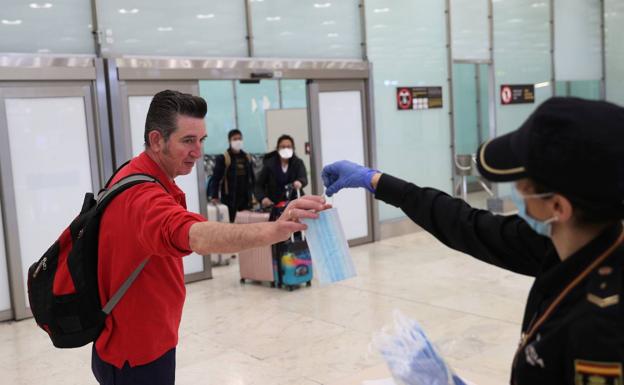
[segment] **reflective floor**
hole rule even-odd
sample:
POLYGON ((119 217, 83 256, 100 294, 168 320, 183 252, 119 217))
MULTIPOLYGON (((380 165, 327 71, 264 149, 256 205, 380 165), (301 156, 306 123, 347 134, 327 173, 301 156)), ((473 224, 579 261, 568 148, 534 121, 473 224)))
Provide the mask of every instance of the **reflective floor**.
MULTIPOLYGON (((333 385, 381 363, 381 358, 368 348, 373 334, 391 322, 393 310, 398 309, 420 322, 454 368, 467 379, 478 385, 507 384, 513 352, 519 338, 520 320, 531 280, 485 264, 446 248, 426 233, 422 232, 352 249, 359 277, 333 286, 302 288, 292 293, 254 284, 239 285, 237 264, 214 268, 215 279, 189 285, 180 334, 177 361, 177 384, 262 385, 333 385)), ((0 324, 0 382, 4 384, 95 384, 90 371, 90 347, 74 350, 55 350, 31 319, 19 322, 0 324)))

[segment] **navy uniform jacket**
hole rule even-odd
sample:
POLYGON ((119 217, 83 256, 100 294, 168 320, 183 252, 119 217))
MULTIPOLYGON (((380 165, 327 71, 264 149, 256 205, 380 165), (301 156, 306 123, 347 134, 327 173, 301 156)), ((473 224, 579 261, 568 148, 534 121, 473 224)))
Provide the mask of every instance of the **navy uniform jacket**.
POLYGON ((517 273, 536 277, 527 301, 522 327, 523 336, 539 321, 552 303, 560 296, 560 301, 535 331, 519 348, 513 361, 511 384, 516 385, 562 384, 585 385, 622 385, 624 358, 624 307, 621 302, 624 255, 622 243, 601 263, 591 266, 594 261, 618 241, 624 231, 621 223, 614 224, 580 250, 562 262, 549 238, 538 235, 519 216, 499 216, 485 210, 474 209, 460 199, 453 198, 438 190, 418 186, 384 174, 377 185, 376 198, 402 209, 411 219, 449 247, 486 262, 517 273), (578 282, 566 295, 560 295, 572 281, 578 282))

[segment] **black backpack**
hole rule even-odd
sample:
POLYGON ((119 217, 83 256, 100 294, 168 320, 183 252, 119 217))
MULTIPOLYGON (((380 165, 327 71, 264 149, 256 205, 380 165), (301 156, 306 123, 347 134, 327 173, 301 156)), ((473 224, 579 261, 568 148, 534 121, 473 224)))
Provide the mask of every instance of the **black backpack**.
POLYGON ((122 297, 149 260, 144 260, 126 280, 103 308, 100 302, 97 271, 98 265, 98 245, 100 220, 107 205, 118 195, 129 188, 142 183, 160 183, 154 177, 143 174, 132 174, 122 179, 110 187, 100 191, 96 199, 93 193, 86 193, 80 213, 63 232, 59 238, 44 254, 41 259, 29 268, 27 284, 30 307, 36 322, 50 337, 55 347, 62 348, 73 348, 83 346, 96 340, 103 329, 105 319, 122 297))

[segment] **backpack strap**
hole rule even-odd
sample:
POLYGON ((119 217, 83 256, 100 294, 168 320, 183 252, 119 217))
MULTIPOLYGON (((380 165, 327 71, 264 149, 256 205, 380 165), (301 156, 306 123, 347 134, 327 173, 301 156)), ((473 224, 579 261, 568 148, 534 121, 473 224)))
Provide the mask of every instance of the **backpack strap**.
POLYGON ((112 199, 125 190, 138 184, 150 182, 160 184, 164 188, 165 188, 157 179, 152 176, 145 174, 132 174, 123 178, 109 188, 103 190, 98 194, 97 201, 97 206, 100 211, 104 209, 112 199))
MULTIPOLYGON (((156 178, 146 174, 132 174, 123 178, 109 188, 99 193, 97 201, 97 210, 102 211, 110 202, 114 198, 122 192, 136 185, 143 183, 157 183, 164 187, 156 178)), ((105 314, 109 314, 125 294, 149 260, 149 257, 142 261, 140 265, 134 270, 110 299, 106 304, 102 310, 105 314)))
POLYGON ((123 168, 130 163, 131 160, 128 160, 116 169, 111 176, 107 181, 104 186, 104 189, 108 187, 109 186, 111 182, 121 169, 123 168))
POLYGON ((226 195, 229 195, 228 173, 232 161, 231 156, 228 151, 225 151, 223 155, 224 157, 224 162, 225 166, 224 175, 222 179, 222 182, 224 186, 224 190, 226 195))
POLYGON ((141 263, 131 274, 120 287, 106 304, 102 310, 105 314, 109 314, 125 294, 139 274, 143 269, 149 260, 149 256, 148 258, 144 259, 141 263))

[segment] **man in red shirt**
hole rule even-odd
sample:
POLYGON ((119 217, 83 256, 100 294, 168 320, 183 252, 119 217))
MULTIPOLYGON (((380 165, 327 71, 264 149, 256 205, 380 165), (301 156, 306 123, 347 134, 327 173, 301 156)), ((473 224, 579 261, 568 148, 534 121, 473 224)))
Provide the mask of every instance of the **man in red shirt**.
POLYGON ((202 144, 206 137, 204 118, 207 108, 205 101, 199 97, 168 90, 159 93, 153 98, 147 115, 145 129, 145 151, 128 163, 113 179, 112 184, 129 174, 142 173, 155 177, 160 183, 144 183, 131 188, 112 201, 103 215, 100 228, 98 278, 101 303, 106 303, 142 261, 149 258, 146 266, 106 320, 105 327, 94 345, 92 356, 92 371, 101 385, 170 385, 175 383, 175 350, 178 340, 178 332, 185 295, 184 275, 182 257, 194 252, 205 255, 213 252, 229 253, 285 240, 294 232, 306 229, 297 219, 319 217, 316 213, 328 207, 322 197, 309 196, 291 203, 281 218, 275 222, 241 225, 208 222, 200 215, 186 211, 185 194, 175 184, 174 177, 188 174, 202 154, 202 144))

